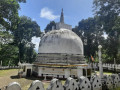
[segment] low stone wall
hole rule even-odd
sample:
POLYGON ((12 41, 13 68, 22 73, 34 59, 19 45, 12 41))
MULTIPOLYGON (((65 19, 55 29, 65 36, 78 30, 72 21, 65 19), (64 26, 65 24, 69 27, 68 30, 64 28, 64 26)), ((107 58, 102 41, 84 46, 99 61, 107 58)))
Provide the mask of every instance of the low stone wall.
MULTIPOLYGON (((120 70, 120 64, 115 64, 103 63, 103 70, 111 71, 115 71, 115 70, 119 72, 120 70)), ((94 69, 98 70, 99 68, 99 63, 89 63, 91 64, 87 64, 94 69)))
MULTIPOLYGON (((66 79, 65 83, 63 86, 60 80, 55 78, 51 80, 50 84, 49 85, 46 90, 116 90, 114 89, 120 87, 120 74, 114 74, 112 75, 107 75, 109 76, 105 75, 102 80, 101 82, 100 78, 96 75, 92 76, 90 79, 86 78, 87 77, 82 76, 77 79, 74 79, 70 77, 66 79)), ((44 86, 42 82, 38 80, 34 80, 36 81, 33 81, 28 89, 29 90, 45 90, 44 86)), ((21 90, 21 87, 19 83, 15 82, 12 82, 14 83, 10 83, 7 87, 6 85, 5 90, 21 90)), ((1 88, 0 90, 2 90, 1 88)))
POLYGON ((9 69, 19 69, 21 67, 17 66, 0 66, 0 70, 9 69))

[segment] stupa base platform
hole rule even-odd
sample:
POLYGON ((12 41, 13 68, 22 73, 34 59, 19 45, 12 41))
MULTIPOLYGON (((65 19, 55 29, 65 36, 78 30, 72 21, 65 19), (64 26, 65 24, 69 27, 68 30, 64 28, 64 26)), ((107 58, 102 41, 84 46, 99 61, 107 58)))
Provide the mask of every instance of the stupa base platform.
POLYGON ((34 63, 33 68, 32 72, 33 70, 33 75, 36 75, 38 77, 42 77, 47 78, 45 77, 58 78, 66 78, 71 77, 76 78, 82 76, 86 76, 87 77, 91 76, 91 69, 87 67, 89 66, 87 64, 83 64, 71 65, 65 65, 51 64, 35 64, 34 63))

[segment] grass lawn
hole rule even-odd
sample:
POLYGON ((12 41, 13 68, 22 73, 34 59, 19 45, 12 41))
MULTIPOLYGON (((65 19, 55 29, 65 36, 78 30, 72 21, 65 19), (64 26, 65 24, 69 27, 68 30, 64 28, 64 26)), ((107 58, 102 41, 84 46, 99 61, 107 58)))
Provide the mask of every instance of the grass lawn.
MULTIPOLYGON (((8 85, 9 83, 14 82, 18 82, 21 86, 22 90, 28 90, 28 88, 29 88, 31 83, 35 80, 39 80, 42 81, 43 85, 44 83, 44 88, 47 88, 49 86, 50 82, 51 81, 46 81, 42 80, 39 78, 32 77, 28 78, 20 78, 17 76, 18 72, 18 69, 9 69, 7 70, 0 70, 0 82, 1 80, 0 84, 0 88, 4 88, 3 87, 8 85)), ((110 75, 113 73, 108 72, 104 72, 104 74, 110 75)), ((61 81, 64 86, 65 81, 66 80, 63 80, 61 81)), ((120 90, 120 88, 116 88, 118 89, 114 89, 116 90, 120 90)), ((99 75, 99 74, 98 70, 96 73, 99 75)))
POLYGON ((3 87, 8 85, 8 84, 12 82, 16 82, 20 83, 20 84, 22 88, 22 90, 27 90, 29 87, 32 81, 35 81, 31 79, 21 78, 20 79, 17 75, 18 73, 18 69, 9 69, 7 70, 0 70, 0 82, 1 80, 0 84, 0 88, 4 88, 3 87))
MULTIPOLYGON (((44 88, 47 88, 49 86, 50 82, 51 81, 48 81, 40 80, 40 78, 31 77, 29 78, 21 78, 17 77, 18 71, 18 69, 9 69, 7 70, 0 70, 0 81, 3 81, 1 82, 0 83, 0 88, 4 88, 3 87, 8 85, 10 83, 14 82, 18 82, 21 86, 22 90, 28 90, 28 88, 29 88, 31 83, 35 80, 39 80, 42 81, 44 85, 44 88)), ((64 82, 66 81, 62 80, 62 84, 66 83, 64 82)))
MULTIPOLYGON (((112 75, 112 72, 103 72, 103 74, 108 75, 112 75)), ((97 75, 99 75, 99 71, 96 71, 97 75)))
POLYGON ((17 71, 17 69, 10 69, 6 70, 0 70, 0 77, 2 77, 8 75, 13 71, 17 71))
POLYGON ((116 88, 115 90, 120 90, 120 88, 116 88))

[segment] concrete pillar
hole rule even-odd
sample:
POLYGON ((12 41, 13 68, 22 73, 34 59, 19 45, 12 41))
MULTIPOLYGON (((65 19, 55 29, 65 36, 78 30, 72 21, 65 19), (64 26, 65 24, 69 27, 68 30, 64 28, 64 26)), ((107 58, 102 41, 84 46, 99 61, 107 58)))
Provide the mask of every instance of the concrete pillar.
POLYGON ((70 76, 70 70, 69 69, 65 69, 65 78, 71 77, 70 76))
POLYGON ((1 61, 1 67, 2 65, 2 59, 1 61))
POLYGON ((38 70, 38 76, 40 76, 44 73, 41 72, 43 72, 42 68, 39 67, 38 70))
POLYGON ((86 78, 87 76, 87 67, 85 68, 86 72, 86 78))
POLYGON ((103 75, 103 69, 101 57, 102 54, 101 51, 102 46, 100 45, 98 46, 99 52, 98 50, 99 62, 99 68, 100 78, 102 81, 103 75))
POLYGON ((114 57, 114 73, 116 73, 116 61, 114 57))
POLYGON ((83 68, 82 67, 78 67, 77 70, 77 75, 78 77, 83 76, 83 68))

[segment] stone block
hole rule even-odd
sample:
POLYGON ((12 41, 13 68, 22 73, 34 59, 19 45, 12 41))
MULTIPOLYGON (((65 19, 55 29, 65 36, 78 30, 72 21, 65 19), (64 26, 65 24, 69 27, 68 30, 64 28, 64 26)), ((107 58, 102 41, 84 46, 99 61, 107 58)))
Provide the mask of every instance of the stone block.
POLYGON ((70 77, 68 78, 67 79, 64 85, 65 90, 78 90, 78 84, 75 79, 74 79, 70 77))
POLYGON ((113 82, 114 88, 119 87, 119 82, 120 80, 118 74, 115 74, 111 75, 113 82))
POLYGON ((6 90, 21 90, 21 87, 19 83, 15 82, 11 83, 6 87, 6 90))
POLYGON ((61 81, 55 78, 50 82, 50 84, 47 89, 48 90, 64 90, 63 86, 62 85, 61 81))
POLYGON ((42 82, 38 80, 36 80, 32 82, 28 90, 45 90, 42 82))
POLYGON ((87 80, 89 79, 83 76, 81 76, 80 78, 79 76, 78 83, 79 90, 91 90, 91 85, 89 80, 87 80))
POLYGON ((104 75, 104 80, 108 90, 113 90, 113 81, 111 75, 106 75, 105 77, 104 75))
POLYGON ((96 75, 94 76, 92 76, 90 80, 91 84, 91 86, 92 90, 102 90, 102 84, 100 78, 96 75))

